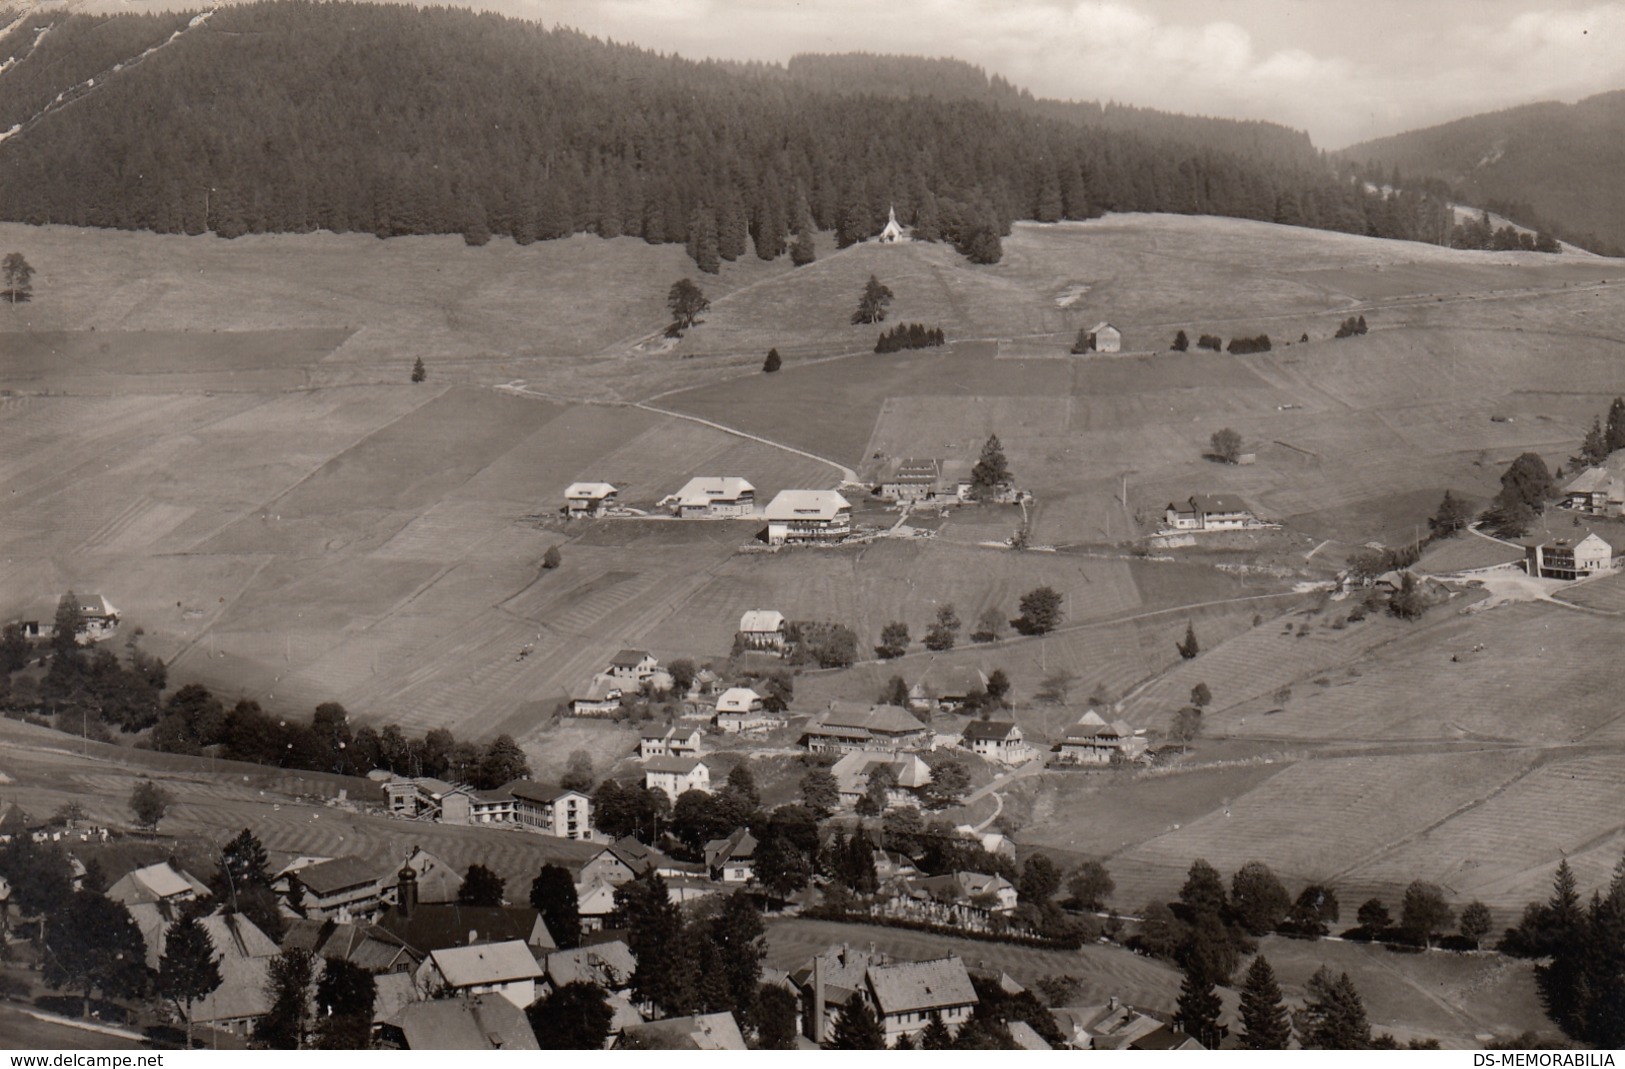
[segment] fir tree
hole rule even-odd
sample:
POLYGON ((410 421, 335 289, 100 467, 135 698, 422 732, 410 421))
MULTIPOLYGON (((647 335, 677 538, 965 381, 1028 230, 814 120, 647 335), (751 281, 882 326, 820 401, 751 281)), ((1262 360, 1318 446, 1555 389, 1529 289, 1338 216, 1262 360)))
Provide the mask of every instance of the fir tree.
POLYGON ((552 863, 543 866, 531 885, 529 903, 540 915, 555 943, 561 949, 571 949, 579 945, 581 933, 578 894, 568 869, 552 863))
POLYGON ((1215 988, 1212 978, 1199 968, 1186 968, 1176 1009, 1176 1021, 1182 1029, 1208 1049, 1216 1049, 1220 1039, 1218 1019, 1222 1009, 1222 1002, 1215 988))
POLYGON ((796 239, 791 248, 791 257, 794 267, 800 267, 810 265, 816 261, 816 247, 814 235, 810 228, 804 228, 798 234, 796 239))
POLYGON ((426 368, 423 360, 420 356, 415 359, 410 378, 412 383, 421 383, 426 381, 426 368))
POLYGON ((886 1039, 881 1025, 870 1008, 866 999, 860 995, 854 995, 837 1014, 829 1047, 840 1050, 880 1050, 886 1048, 886 1039))
POLYGON ((1241 996, 1239 1010, 1243 1030, 1240 1039, 1241 1047, 1252 1050, 1288 1050, 1292 1034, 1289 1017, 1272 968, 1265 957, 1260 954, 1254 960, 1248 970, 1241 996))
POLYGON ((1181 352, 1187 351, 1189 347, 1189 340, 1185 331, 1181 329, 1177 332, 1175 337, 1171 346, 1172 351, 1181 352))
POLYGON ((1188 621, 1187 628, 1183 641, 1176 642, 1177 649, 1183 659, 1194 659, 1200 651, 1199 643, 1194 632, 1194 624, 1188 621))
POLYGON ((776 348, 771 348, 766 356, 762 369, 763 373, 770 373, 777 372, 782 367, 782 360, 776 348))
POLYGON ((979 459, 973 467, 971 475, 973 492, 978 497, 991 493, 1008 484, 1012 478, 1002 445, 997 435, 993 433, 984 445, 979 459))
POLYGON ((1371 1033, 1363 1002, 1346 972, 1334 979, 1328 969, 1322 966, 1311 978, 1307 986, 1309 1000, 1304 1011, 1303 1041, 1306 1047, 1340 1050, 1365 1049, 1371 1046, 1371 1033))
POLYGON ((187 912, 168 929, 157 975, 157 988, 160 996, 171 1001, 186 1024, 186 1050, 193 1047, 193 1005, 220 986, 222 979, 215 957, 216 949, 208 932, 193 914, 187 912))
POLYGON ((857 309, 850 318, 853 325, 878 323, 885 321, 887 308, 895 296, 893 292, 872 274, 866 283, 857 309))
POLYGON ((1617 397, 1611 403, 1608 411, 1605 435, 1605 444, 1609 454, 1625 447, 1625 398, 1617 397))
POLYGON ((945 1050, 950 1048, 952 1044, 952 1037, 938 1012, 933 1011, 927 1024, 919 1035, 919 1050, 945 1050))

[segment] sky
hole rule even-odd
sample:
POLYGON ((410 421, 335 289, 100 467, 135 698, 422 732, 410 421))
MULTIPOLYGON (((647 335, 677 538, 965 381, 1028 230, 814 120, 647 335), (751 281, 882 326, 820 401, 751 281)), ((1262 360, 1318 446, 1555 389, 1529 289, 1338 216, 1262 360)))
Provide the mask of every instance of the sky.
POLYGON ((956 57, 973 63, 1043 97, 1117 102, 1184 113, 1273 121, 1308 131, 1318 147, 1329 149, 1475 114, 1542 100, 1574 100, 1625 86, 1625 0, 1104 0, 462 0, 479 6, 685 57, 782 61, 799 52, 873 52, 956 57))

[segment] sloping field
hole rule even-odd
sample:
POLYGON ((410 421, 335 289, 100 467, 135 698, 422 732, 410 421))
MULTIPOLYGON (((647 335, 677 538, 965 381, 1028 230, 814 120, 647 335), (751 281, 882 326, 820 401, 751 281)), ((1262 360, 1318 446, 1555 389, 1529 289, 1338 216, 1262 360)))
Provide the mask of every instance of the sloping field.
POLYGON ((1616 574, 1584 582, 1557 592, 1553 596, 1557 600, 1586 608, 1613 613, 1625 613, 1625 574, 1616 574))
POLYGON ((1470 533, 1462 533, 1429 546, 1417 563, 1416 570, 1425 574, 1444 575, 1514 563, 1522 560, 1524 555, 1522 548, 1470 533))
MULTIPOLYGON (((1304 662, 1279 651, 1282 663, 1300 670, 1290 698, 1284 704, 1264 697, 1233 706, 1214 688, 1220 708, 1210 729, 1241 736, 1306 739, 1410 739, 1454 737, 1560 743, 1578 740, 1620 715, 1617 699, 1625 672, 1615 655, 1625 623, 1552 605, 1520 604, 1462 618, 1424 621, 1421 627, 1371 619, 1347 629, 1357 632, 1374 626, 1411 631, 1372 660, 1349 672, 1323 666, 1327 683, 1305 683, 1304 662)), ((1273 682, 1282 674, 1255 660, 1257 678, 1273 682)), ((1312 641, 1281 638, 1277 645, 1312 641)))
POLYGON ((49 389, 70 382, 75 393, 128 394, 213 390, 243 392, 285 389, 309 385, 313 368, 351 337, 353 330, 342 328, 279 329, 221 333, 166 330, 110 331, 55 331, 7 334, 5 367, 0 372, 0 385, 19 390, 49 389))
MULTIPOLYGON (((1300 761, 1212 811, 1113 856, 1110 865, 1114 873, 1161 874, 1163 884, 1176 889, 1193 858, 1203 857, 1227 875, 1249 860, 1262 860, 1293 886, 1318 879, 1343 889, 1352 877, 1376 882, 1364 868, 1398 841, 1423 833, 1518 775, 1530 761, 1526 754, 1500 752, 1461 752, 1323 759, 1300 761)), ((1423 874, 1387 872, 1384 880, 1400 888, 1423 874)), ((1506 829, 1509 839, 1525 834, 1519 829, 1506 829)))
POLYGON ((1618 753, 1546 762, 1488 795, 1483 803, 1359 867, 1363 879, 1398 884, 1417 877, 1441 884, 1453 898, 1518 901, 1516 891, 1549 876, 1563 856, 1609 845, 1617 856, 1625 842, 1625 813, 1620 806, 1625 774, 1625 756, 1618 753))

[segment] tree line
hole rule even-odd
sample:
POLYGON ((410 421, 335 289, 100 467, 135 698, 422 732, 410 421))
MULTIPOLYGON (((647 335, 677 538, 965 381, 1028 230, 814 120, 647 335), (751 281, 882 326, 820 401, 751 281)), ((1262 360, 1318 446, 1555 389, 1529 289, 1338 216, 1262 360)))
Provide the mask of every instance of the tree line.
MULTIPOLYGON (((1280 151, 1275 138, 1225 140, 1206 121, 1008 96, 985 99, 838 93, 761 65, 698 63, 501 16, 456 10, 297 1, 227 7, 144 63, 129 66, 47 122, 23 130, 0 149, 0 219, 220 236, 326 230, 393 235, 459 233, 474 245, 505 235, 522 244, 585 232, 685 245, 705 271, 748 254, 775 260, 821 229, 843 247, 879 232, 892 205, 918 240, 950 242, 974 262, 995 262, 1012 220, 1089 219, 1114 210, 1226 215, 1358 233, 1442 242, 1448 231, 1445 203, 1423 194, 1374 192, 1303 151, 1280 151), (456 68, 455 80, 425 75, 456 68)), ((39 48, 9 69, 5 118, 19 123, 62 93, 170 35, 175 16, 58 14, 31 21, 52 26, 39 48)))

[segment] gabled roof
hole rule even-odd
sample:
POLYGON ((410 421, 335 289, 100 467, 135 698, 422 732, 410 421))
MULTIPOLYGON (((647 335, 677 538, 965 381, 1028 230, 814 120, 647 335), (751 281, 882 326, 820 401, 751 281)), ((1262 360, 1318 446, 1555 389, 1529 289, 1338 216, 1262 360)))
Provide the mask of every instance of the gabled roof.
POLYGON ((591 682, 585 693, 573 695, 571 700, 594 702, 618 700, 625 695, 625 687, 622 682, 602 676, 595 676, 591 682))
POLYGON ((702 506, 714 501, 732 502, 747 494, 753 494, 755 487, 742 477, 693 477, 675 495, 679 506, 702 506))
POLYGON ((81 616, 86 617, 108 617, 117 615, 117 611, 101 594, 75 594, 76 606, 81 616))
POLYGON ((616 653, 609 663, 613 666, 622 667, 634 667, 646 660, 654 660, 653 655, 646 650, 622 649, 616 653))
POLYGON ((926 674, 920 686, 934 690, 939 697, 962 698, 978 691, 985 691, 988 684, 988 676, 977 667, 961 665, 934 665, 926 674))
POLYGON ((893 472, 881 481, 885 483, 903 485, 935 485, 941 478, 941 463, 935 458, 904 458, 897 461, 893 472))
POLYGON ((500 994, 483 994, 470 999, 450 999, 408 1003, 397 1012, 392 1022, 401 1029, 408 1049, 419 1050, 483 1051, 500 1050, 540 1050, 539 1046, 524 1012, 500 994))
POLYGON ((131 871, 109 888, 107 896, 128 905, 137 902, 155 902, 190 895, 206 898, 210 893, 207 887, 199 880, 165 861, 131 871))
POLYGON ((519 980, 540 978, 544 972, 527 944, 518 939, 503 942, 443 948, 430 952, 429 959, 451 987, 460 988, 483 984, 498 984, 519 980))
POLYGON ((613 485, 603 482, 577 482, 571 484, 565 491, 566 498, 583 498, 594 499, 606 497, 617 492, 613 485))
POLYGON ((1230 495, 1193 495, 1189 502, 1195 510, 1202 513, 1225 513, 1244 512, 1248 511, 1248 506, 1240 498, 1230 495))
POLYGON ((647 1036, 659 1036, 662 1049, 691 1050, 748 1050, 734 1016, 728 1012, 711 1014, 670 1018, 628 1026, 623 1031, 624 1037, 647 1036))
POLYGON ((192 1006, 193 1020, 199 1024, 257 1018, 270 1012, 271 1001, 268 989, 268 970, 271 957, 241 957, 230 956, 220 959, 217 966, 222 980, 220 985, 192 1006))
POLYGON ((765 515, 768 521, 788 521, 812 519, 834 519, 838 512, 851 509, 850 503, 835 490, 783 490, 766 506, 765 515))
POLYGON ((755 705, 762 702, 763 698, 752 689, 743 687, 734 687, 727 690, 718 696, 716 707, 719 712, 747 712, 755 705))
POLYGON ((374 924, 339 923, 332 920, 298 918, 290 922, 282 941, 282 949, 297 948, 307 950, 319 958, 337 958, 378 973, 388 972, 405 960, 415 963, 423 957, 423 952, 414 950, 393 933, 374 924))
POLYGON ((849 995, 862 989, 866 975, 872 965, 884 964, 889 960, 884 954, 844 945, 830 947, 789 974, 790 983, 807 990, 813 982, 816 962, 822 961, 821 975, 831 1004, 843 1002, 849 995))
POLYGON ((1025 1020, 1013 1020, 1008 1023, 1008 1029, 1012 1039, 1018 1047, 1024 1050, 1034 1050, 1045 1051, 1055 1049, 1042 1038, 1025 1020))
POLYGON ((707 868, 720 868, 727 861, 737 859, 743 860, 753 858, 758 842, 747 829, 740 828, 724 838, 708 841, 703 847, 707 868))
POLYGON ((537 911, 528 907, 513 906, 479 907, 453 903, 424 905, 419 903, 405 916, 398 907, 391 909, 378 918, 376 926, 379 930, 413 948, 420 957, 445 948, 516 941, 549 949, 557 946, 537 911))
POLYGON ((1013 721, 974 721, 967 725, 962 735, 966 742, 975 740, 1004 741, 1020 734, 1020 729, 1013 721))
POLYGON ((545 961, 545 971, 548 981, 557 988, 577 981, 593 983, 608 990, 613 990, 627 985, 636 967, 636 959, 626 942, 617 940, 547 954, 545 961))
POLYGON ((1090 333, 1097 333, 1105 329, 1118 330, 1114 325, 1107 321, 1102 321, 1090 328, 1090 333))
MULTIPOLYGON (((273 957, 281 950, 266 934, 242 914, 213 913, 199 919, 199 923, 208 934, 218 957, 273 957)), ((126 906, 141 933, 147 947, 147 964, 156 969, 166 948, 168 931, 181 914, 181 908, 158 902, 137 902, 126 906)))
POLYGON ((355 856, 344 856, 304 867, 294 875, 307 890, 321 896, 371 883, 377 883, 381 880, 379 866, 355 856))
POLYGON ((700 759, 691 757, 658 756, 648 759, 644 764, 644 772, 665 773, 671 773, 679 775, 686 775, 692 772, 696 766, 703 764, 700 759))
POLYGON ((876 1003, 883 1014, 890 1015, 974 1004, 977 996, 962 960, 956 956, 936 960, 872 966, 868 971, 867 980, 876 1003))
POLYGON ((742 615, 739 630, 743 632, 777 632, 785 626, 785 618, 782 613, 775 610, 752 609, 747 611, 742 615))
POLYGON ((927 729, 911 712, 899 706, 886 704, 874 706, 868 719, 864 725, 869 731, 894 734, 899 733, 921 732, 927 729))

